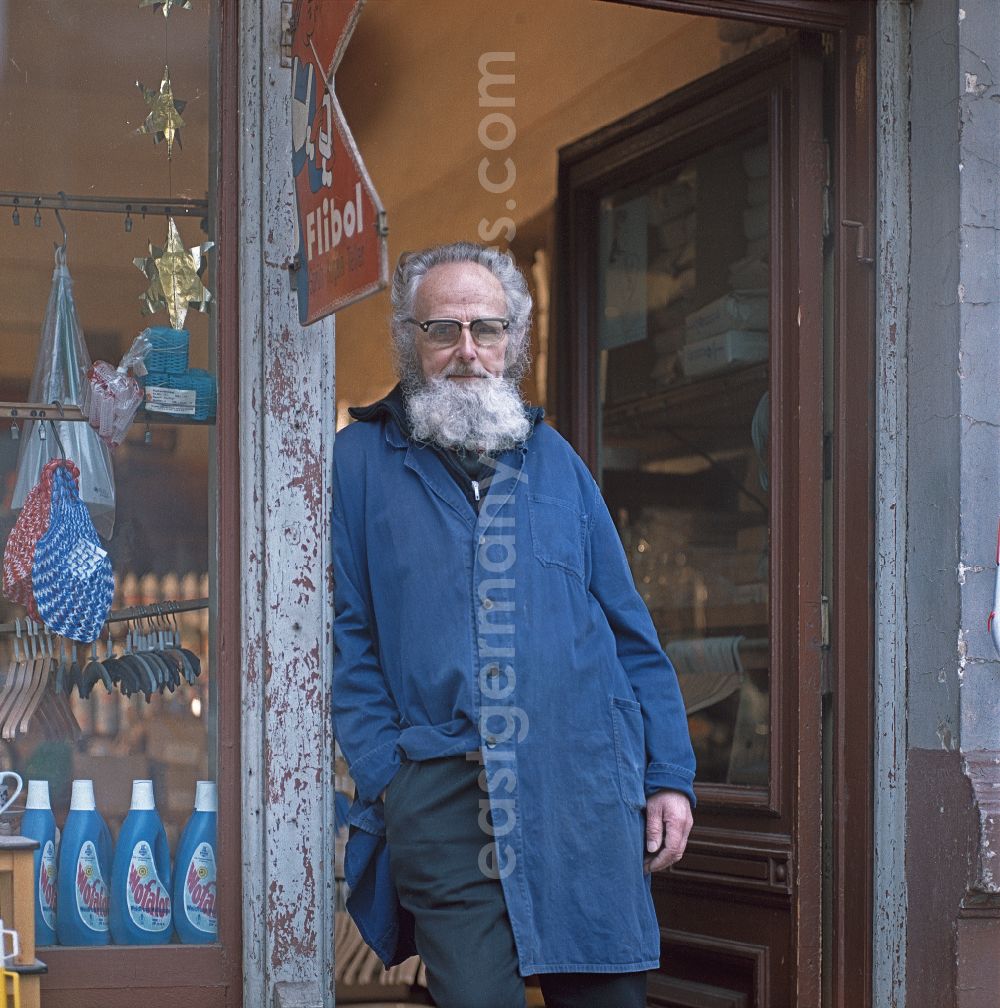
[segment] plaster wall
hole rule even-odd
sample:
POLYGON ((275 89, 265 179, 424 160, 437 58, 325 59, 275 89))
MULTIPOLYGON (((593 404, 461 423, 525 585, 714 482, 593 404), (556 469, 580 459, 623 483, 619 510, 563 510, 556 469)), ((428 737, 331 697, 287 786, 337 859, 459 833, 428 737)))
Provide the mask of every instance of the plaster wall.
POLYGON ((985 623, 992 606, 995 569, 1000 412, 996 340, 1000 324, 997 172, 1000 161, 1000 93, 993 72, 1000 46, 1000 0, 917 0, 912 4, 910 142, 911 225, 908 332, 906 337, 907 449, 904 485, 907 541, 905 579, 907 684, 904 741, 907 748, 906 884, 908 891, 905 1003, 909 1008, 995 1005, 995 993, 974 982, 968 941, 975 940, 977 955, 1000 946, 1000 924, 989 902, 1000 889, 989 865, 996 854, 991 816, 994 759, 999 748, 1000 668, 985 623), (975 927, 962 927, 970 904, 980 905, 975 927))

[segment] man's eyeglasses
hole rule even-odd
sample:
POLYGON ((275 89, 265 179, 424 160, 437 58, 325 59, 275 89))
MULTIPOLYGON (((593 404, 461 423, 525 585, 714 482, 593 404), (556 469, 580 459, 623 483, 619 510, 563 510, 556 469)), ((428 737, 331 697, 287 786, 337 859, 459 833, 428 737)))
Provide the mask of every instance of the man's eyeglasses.
POLYGON ((461 338, 462 330, 468 327, 475 343, 480 347, 491 347, 501 342, 510 324, 509 319, 497 318, 481 318, 465 323, 452 319, 432 319, 422 322, 408 317, 407 322, 418 326, 426 335, 428 342, 439 349, 455 346, 461 338))

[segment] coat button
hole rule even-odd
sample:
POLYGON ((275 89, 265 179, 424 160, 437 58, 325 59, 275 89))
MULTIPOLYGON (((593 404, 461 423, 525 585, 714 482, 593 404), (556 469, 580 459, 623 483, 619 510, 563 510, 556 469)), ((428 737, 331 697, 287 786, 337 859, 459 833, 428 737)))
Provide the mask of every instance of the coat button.
POLYGON ((486 537, 485 535, 481 535, 478 541, 480 546, 485 545, 487 541, 486 537))
POLYGON ((491 610, 493 607, 493 603, 491 599, 485 598, 482 602, 482 608, 486 610, 491 610))
POLYGON ((494 664, 487 667, 487 675, 490 677, 495 677, 499 675, 500 670, 498 665, 494 664))
POLYGON ((487 748, 492 749, 496 747, 497 741, 494 736, 491 735, 486 738, 486 744, 487 748))

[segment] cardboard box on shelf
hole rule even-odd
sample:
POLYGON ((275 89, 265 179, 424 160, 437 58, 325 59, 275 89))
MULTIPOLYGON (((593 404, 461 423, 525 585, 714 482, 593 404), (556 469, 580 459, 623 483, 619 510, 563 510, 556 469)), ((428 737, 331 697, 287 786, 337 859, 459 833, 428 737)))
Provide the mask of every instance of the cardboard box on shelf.
POLYGON ((764 289, 734 290, 712 301, 686 317, 684 328, 685 342, 692 343, 733 330, 767 331, 769 323, 768 291, 764 289))
POLYGON ((767 360, 769 349, 768 333, 742 330, 731 330, 687 345, 680 350, 681 361, 685 374, 689 377, 705 376, 743 365, 767 360))

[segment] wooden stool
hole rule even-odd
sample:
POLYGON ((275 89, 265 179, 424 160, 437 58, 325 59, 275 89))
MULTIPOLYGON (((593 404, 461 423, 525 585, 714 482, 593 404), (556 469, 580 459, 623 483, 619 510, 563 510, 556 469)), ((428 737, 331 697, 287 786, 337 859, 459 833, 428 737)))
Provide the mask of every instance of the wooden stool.
POLYGON ((34 874, 34 852, 39 846, 37 841, 25 837, 0 835, 0 916, 5 928, 17 931, 19 938, 19 954, 5 968, 20 975, 20 1008, 40 1008, 40 978, 47 968, 35 957, 34 874))

